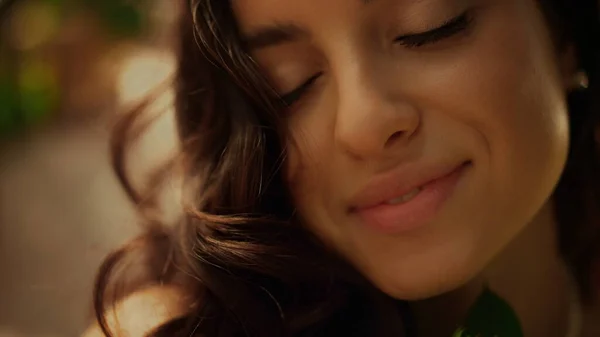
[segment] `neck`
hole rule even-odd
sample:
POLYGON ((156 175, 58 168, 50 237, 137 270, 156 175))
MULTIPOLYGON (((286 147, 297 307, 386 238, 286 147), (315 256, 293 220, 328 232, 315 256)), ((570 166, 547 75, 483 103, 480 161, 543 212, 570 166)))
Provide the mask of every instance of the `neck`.
POLYGON ((413 304, 413 308, 419 329, 418 336, 431 336, 448 337, 465 320, 469 309, 483 289, 484 284, 488 285, 511 305, 519 317, 526 337, 562 337, 566 335, 568 323, 568 287, 569 277, 567 269, 558 252, 557 228, 551 205, 549 202, 532 221, 479 276, 461 288, 446 294, 413 304))

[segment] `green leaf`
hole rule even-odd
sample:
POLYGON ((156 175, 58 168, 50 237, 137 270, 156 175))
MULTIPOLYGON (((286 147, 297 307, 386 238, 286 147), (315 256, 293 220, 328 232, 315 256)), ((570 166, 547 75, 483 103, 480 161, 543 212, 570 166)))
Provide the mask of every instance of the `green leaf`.
POLYGON ((468 337, 466 336, 465 335, 465 330, 462 328, 458 328, 460 329, 457 329, 454 333, 452 337, 468 337))
POLYGON ((456 331, 453 337, 523 337, 522 327, 518 317, 515 312, 506 301, 486 287, 470 311, 463 328, 456 331))

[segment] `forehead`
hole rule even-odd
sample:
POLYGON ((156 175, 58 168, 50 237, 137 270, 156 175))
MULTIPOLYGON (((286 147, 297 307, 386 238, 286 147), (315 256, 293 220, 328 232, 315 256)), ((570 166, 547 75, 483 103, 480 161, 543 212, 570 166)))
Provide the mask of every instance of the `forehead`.
MULTIPOLYGON (((248 35, 269 25, 293 25, 301 27, 307 30, 315 30, 332 29, 337 25, 361 25, 365 23, 371 23, 397 17, 402 13, 402 17, 413 20, 429 11, 439 13, 451 8, 464 6, 464 4, 491 1, 493 0, 231 0, 231 6, 240 30, 243 35, 248 35)), ((369 28, 362 26, 361 29, 369 28)))
POLYGON ((242 32, 252 31, 263 25, 282 22, 309 25, 315 22, 323 22, 327 20, 358 13, 368 10, 382 3, 401 3, 427 1, 429 0, 233 0, 231 3, 234 14, 242 32))

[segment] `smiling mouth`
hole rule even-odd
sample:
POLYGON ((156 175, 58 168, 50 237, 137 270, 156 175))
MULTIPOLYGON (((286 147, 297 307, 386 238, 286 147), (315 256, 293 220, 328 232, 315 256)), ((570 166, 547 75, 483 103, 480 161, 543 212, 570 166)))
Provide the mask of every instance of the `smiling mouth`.
POLYGON ((399 197, 389 200, 383 203, 390 205, 404 204, 404 203, 408 202, 413 199, 423 190, 423 189, 422 185, 405 194, 399 197))
POLYGON ((402 233, 420 228, 424 226, 432 220, 453 193, 458 183, 463 177, 468 169, 472 166, 471 162, 466 162, 454 168, 451 172, 439 177, 428 181, 417 187, 413 188, 407 192, 399 196, 365 207, 352 209, 352 213, 356 214, 361 219, 361 223, 368 227, 387 234, 397 234, 402 233))

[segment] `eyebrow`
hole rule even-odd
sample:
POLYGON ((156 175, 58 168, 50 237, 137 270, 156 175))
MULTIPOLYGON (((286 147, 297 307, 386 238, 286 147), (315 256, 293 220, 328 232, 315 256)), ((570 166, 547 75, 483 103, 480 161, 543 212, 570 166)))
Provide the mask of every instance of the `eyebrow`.
MULTIPOLYGON (((272 25, 262 27, 251 33, 246 35, 242 38, 245 46, 251 51, 266 48, 272 46, 296 41, 303 37, 308 36, 308 32, 296 25, 292 24, 274 24, 272 25)), ((362 0, 367 1, 369 0, 362 0)))
MULTIPOLYGON (((278 23, 258 28, 257 30, 242 37, 245 47, 250 51, 256 51, 256 50, 296 41, 309 35, 307 31, 297 25, 289 23, 283 24, 278 23)), ((362 4, 367 5, 373 2, 375 0, 359 0, 362 4)))

